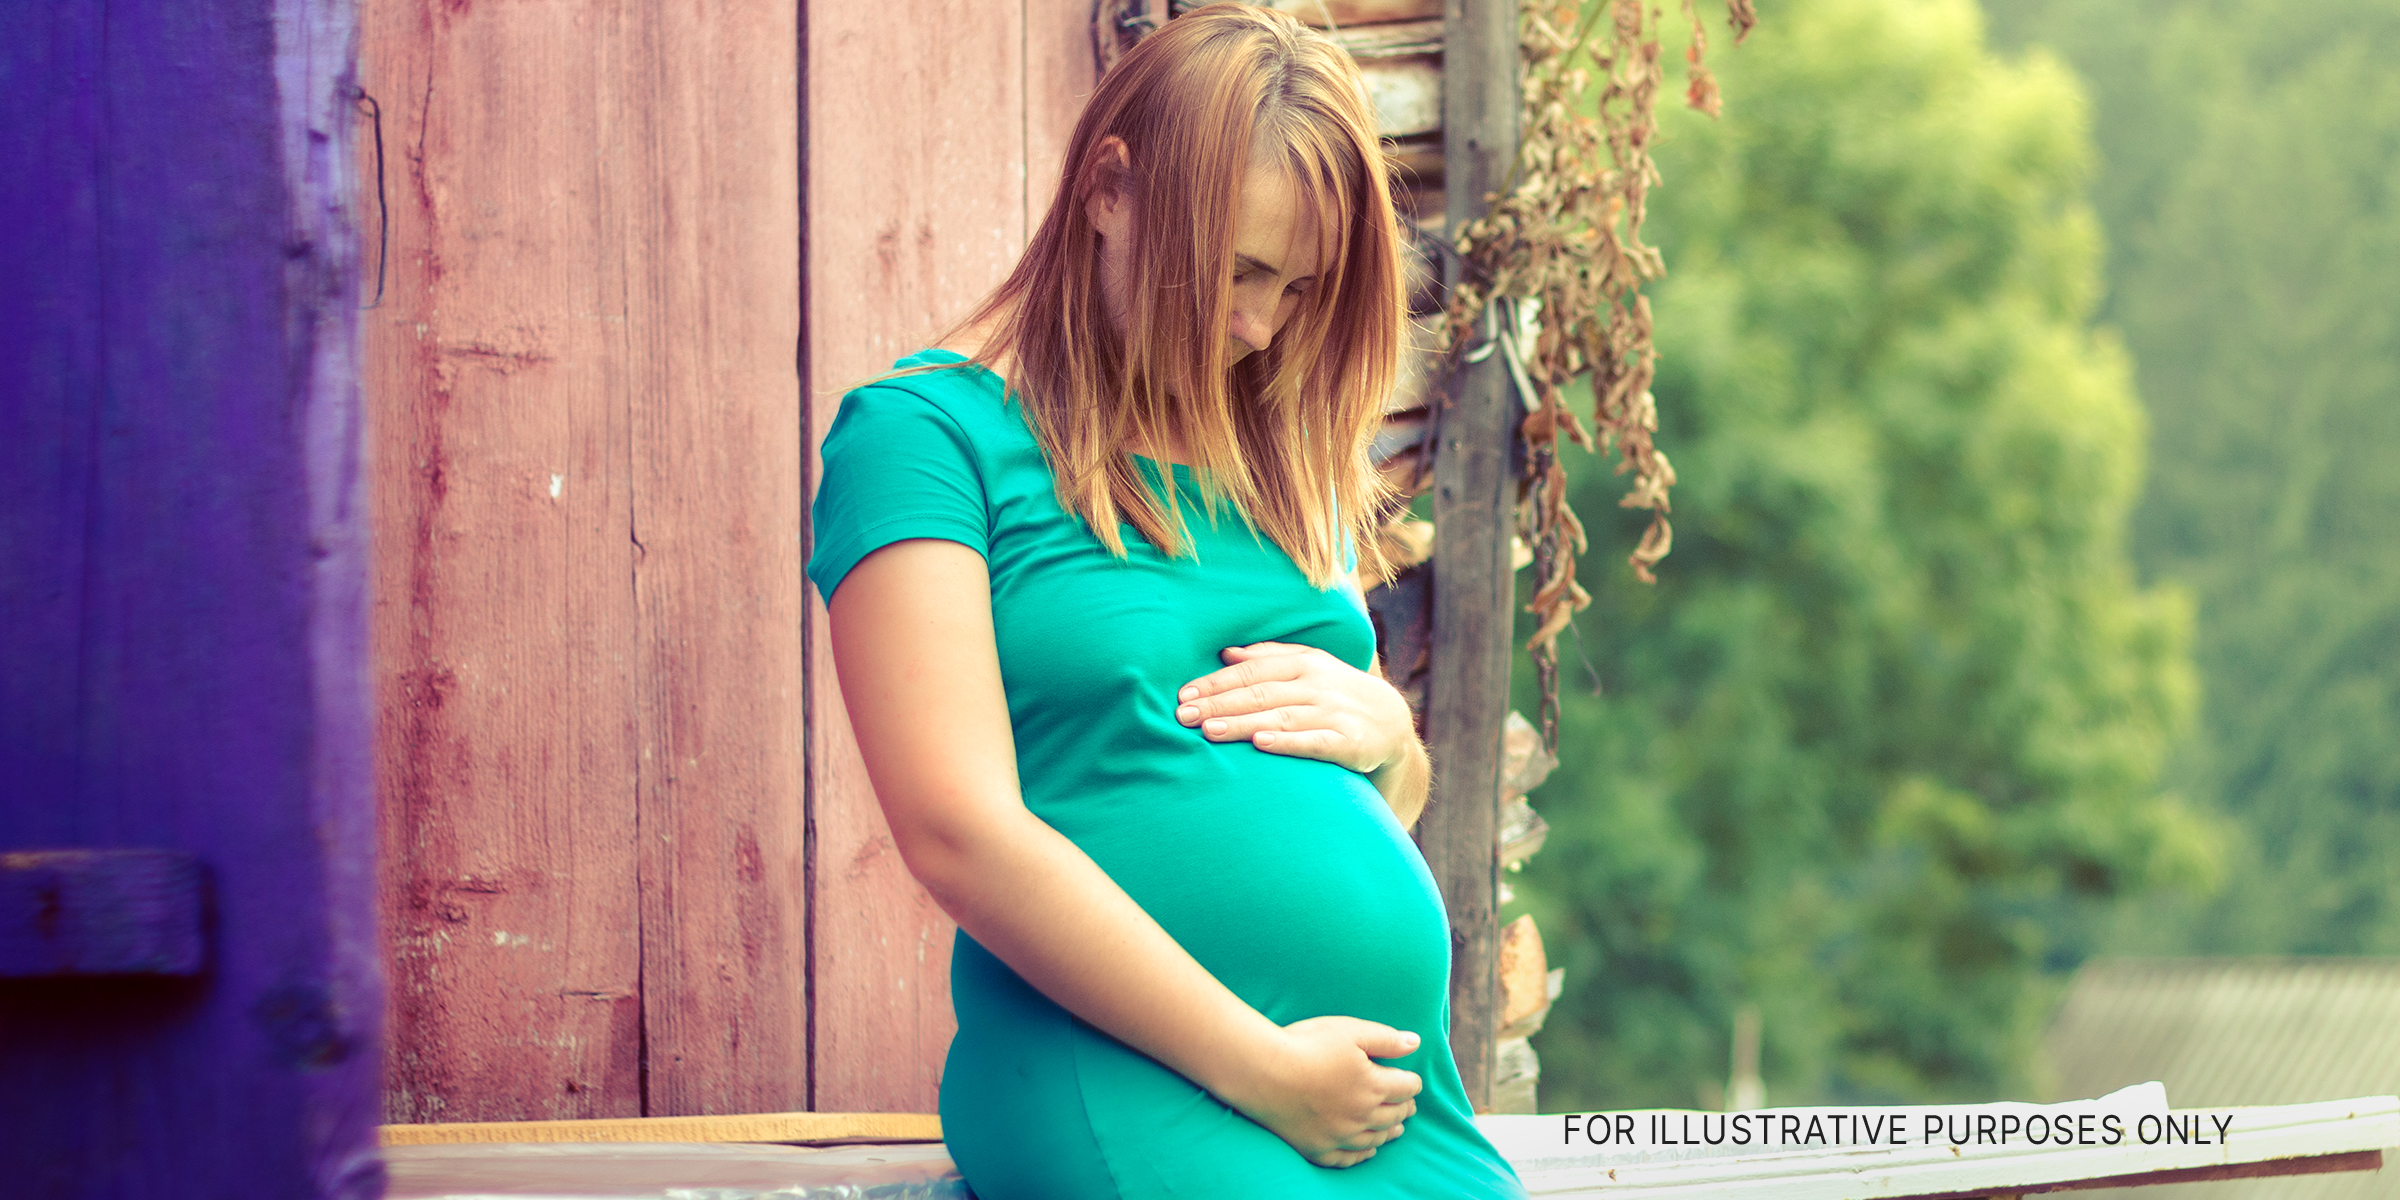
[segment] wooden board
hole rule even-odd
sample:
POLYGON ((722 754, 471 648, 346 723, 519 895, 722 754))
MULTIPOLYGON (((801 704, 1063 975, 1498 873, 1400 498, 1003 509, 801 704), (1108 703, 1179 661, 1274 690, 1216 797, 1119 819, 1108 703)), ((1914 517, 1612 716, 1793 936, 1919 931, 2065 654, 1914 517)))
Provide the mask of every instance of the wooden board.
POLYGON ((1091 6, 1071 0, 1028 0, 1025 6, 1025 190, 1024 237, 1028 242, 1052 204, 1072 130, 1097 82, 1096 62, 1091 43, 1091 6))
POLYGON ((641 1116, 640 933, 636 894, 636 608, 632 577, 629 333, 625 311, 628 202, 613 166, 624 145, 615 102, 621 42, 592 38, 591 27, 620 32, 620 14, 543 5, 453 7, 424 0, 379 0, 364 5, 362 85, 382 109, 391 240, 384 301, 365 317, 373 445, 384 906, 392 991, 385 1119, 400 1122, 641 1116))
MULTIPOLYGON (((1048 200, 1072 121, 1090 87, 1089 6, 1072 0, 1036 0, 1019 8, 948 1, 900 22, 872 6, 814 5, 807 25, 807 314, 805 350, 812 457, 843 391, 925 345, 1006 275, 1048 200)), ((812 1014, 817 1110, 928 1111, 936 1102, 940 1069, 954 1025, 948 1002, 947 972, 952 926, 908 875, 894 848, 851 738, 827 646, 822 602, 812 591, 809 606, 812 1014)))
POLYGON ((1376 117, 1378 135, 1385 138, 1407 138, 1431 133, 1441 129, 1443 110, 1443 60, 1437 55, 1373 58, 1360 63, 1362 77, 1376 117))
POLYGON ((387 1119, 399 1121, 591 1118, 805 1106, 807 1090, 798 563, 800 415, 791 355, 798 315, 797 34, 790 6, 759 2, 461 5, 422 0, 369 0, 361 81, 383 110, 392 242, 384 303, 368 315, 374 409, 386 911, 394 995, 387 1119))
POLYGON ((795 7, 763 0, 713 0, 698 4, 628 3, 622 150, 631 202, 625 243, 632 459, 632 575, 639 604, 638 681, 643 1005, 648 1116, 781 1111, 808 1106, 805 910, 801 513, 801 410, 792 350, 799 326, 798 57, 795 7))
POLYGON ((363 506, 349 187, 351 9, 318 0, 232 0, 208 6, 63 2, 0 5, 0 279, 0 554, 0 851, 161 849, 198 858, 212 900, 200 975, 181 979, 57 978, 0 982, 0 1156, 9 1196, 362 1197, 381 1187, 372 1126, 381 1011, 374 949, 363 506))
POLYGON ((725 1116, 640 1118, 608 1120, 475 1123, 383 1126, 380 1143, 386 1146, 473 1144, 642 1143, 803 1143, 940 1141, 940 1119, 936 1114, 783 1112, 725 1116))

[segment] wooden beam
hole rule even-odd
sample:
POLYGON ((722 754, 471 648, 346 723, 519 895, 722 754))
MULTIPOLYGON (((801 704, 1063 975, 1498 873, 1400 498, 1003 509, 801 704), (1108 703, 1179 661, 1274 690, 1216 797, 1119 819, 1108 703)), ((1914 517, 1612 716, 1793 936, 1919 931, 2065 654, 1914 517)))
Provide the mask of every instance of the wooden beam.
MULTIPOLYGON (((1475 364, 1461 363, 1440 403, 1432 495, 1437 534, 1432 591, 1432 635, 1424 727, 1436 770, 1433 799, 1418 832, 1430 868, 1442 891, 1452 928, 1451 1043, 1469 1099, 1480 1110, 1488 1105, 1494 1061, 1494 978, 1496 947, 1497 814, 1501 777, 1501 734, 1507 698, 1514 592, 1510 555, 1515 487, 1512 452, 1520 410, 1498 354, 1475 364)), ((1517 149, 1517 0, 1451 0, 1445 22, 1444 143, 1447 220, 1452 232, 1484 211, 1486 195, 1507 172, 1517 149)))
POLYGON ((387 1125, 380 1128, 382 1146, 488 1143, 567 1143, 644 1142, 723 1143, 736 1142, 787 1143, 940 1141, 939 1115, 906 1113, 832 1113, 788 1112, 715 1116, 387 1125))

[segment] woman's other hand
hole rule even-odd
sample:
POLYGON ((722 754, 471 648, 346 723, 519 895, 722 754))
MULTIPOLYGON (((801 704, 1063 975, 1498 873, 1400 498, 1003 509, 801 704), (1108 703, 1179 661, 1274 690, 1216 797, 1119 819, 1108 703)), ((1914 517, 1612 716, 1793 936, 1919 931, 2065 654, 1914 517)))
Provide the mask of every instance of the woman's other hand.
POLYGON ((1178 720, 1215 742, 1246 741, 1267 752, 1324 760, 1368 775, 1400 758, 1415 741, 1413 718, 1405 699, 1389 683, 1318 648, 1290 643, 1262 642, 1223 650, 1228 666, 1187 683, 1178 691, 1178 720))
POLYGON ((1378 1147, 1402 1134, 1405 1120, 1414 1113, 1422 1079, 1413 1072, 1377 1064, 1373 1059, 1398 1057, 1416 1051, 1420 1040, 1415 1034, 1372 1022, 1344 1016, 1323 1016, 1285 1025, 1274 1052, 1258 1060, 1256 1075, 1220 1097, 1294 1147, 1310 1162, 1323 1167, 1350 1167, 1372 1156, 1378 1147))

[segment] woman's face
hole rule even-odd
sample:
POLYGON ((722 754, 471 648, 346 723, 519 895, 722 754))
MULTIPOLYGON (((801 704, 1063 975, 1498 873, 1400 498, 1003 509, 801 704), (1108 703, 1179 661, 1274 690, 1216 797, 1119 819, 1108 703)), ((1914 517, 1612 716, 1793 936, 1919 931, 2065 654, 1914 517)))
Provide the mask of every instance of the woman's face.
MULTIPOLYGON (((1274 337, 1300 306, 1302 296, 1317 283, 1321 252, 1314 214, 1285 170, 1254 159, 1243 180, 1235 222, 1232 308, 1226 332, 1226 357, 1229 364, 1269 347, 1274 337)), ((1087 215, 1101 236, 1100 270, 1103 295, 1113 327, 1123 335, 1133 270, 1131 259, 1133 216, 1131 202, 1118 193, 1097 192, 1087 205, 1087 215)), ((1123 156, 1121 141, 1112 149, 1123 156)))

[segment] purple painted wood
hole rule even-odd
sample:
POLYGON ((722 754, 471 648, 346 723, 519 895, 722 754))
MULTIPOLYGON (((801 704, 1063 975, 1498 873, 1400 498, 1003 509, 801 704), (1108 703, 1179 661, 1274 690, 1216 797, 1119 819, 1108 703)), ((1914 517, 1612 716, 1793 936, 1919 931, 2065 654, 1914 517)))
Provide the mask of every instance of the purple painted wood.
POLYGON ((0 979, 123 975, 194 976, 206 962, 202 932, 203 872, 197 858, 184 852, 152 850, 69 850, 0 853, 0 979))
POLYGON ((0 850, 162 848, 196 855, 211 877, 210 966, 196 979, 0 981, 0 1156, 9 1197, 375 1197, 383 1187, 373 1143, 381 993, 373 935, 373 845, 352 214, 353 43, 349 0, 61 0, 0 10, 0 353, 0 850))

